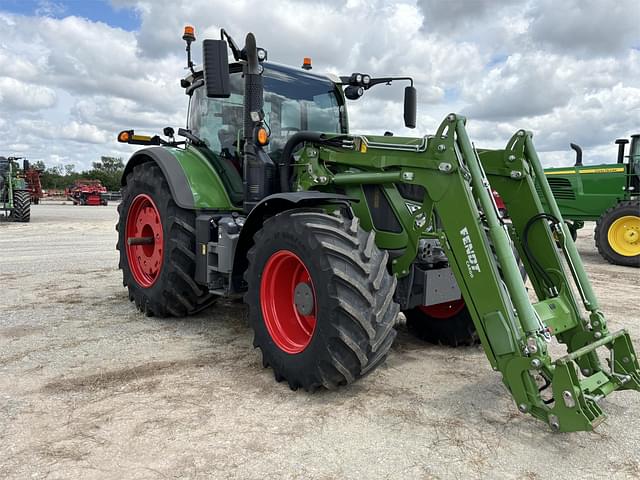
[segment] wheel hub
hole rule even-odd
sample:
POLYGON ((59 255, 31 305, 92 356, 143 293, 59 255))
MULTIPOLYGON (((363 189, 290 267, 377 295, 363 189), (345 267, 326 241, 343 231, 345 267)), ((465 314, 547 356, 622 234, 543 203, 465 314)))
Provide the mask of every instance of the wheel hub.
POLYGON ((311 341, 316 325, 316 302, 314 286, 308 270, 303 261, 293 252, 286 250, 280 250, 271 255, 264 266, 260 286, 260 300, 262 315, 267 329, 274 343, 283 351, 290 354, 296 354, 305 350, 311 341))
POLYGON ((126 223, 126 251, 130 270, 136 282, 143 288, 148 288, 152 286, 159 276, 163 260, 163 235, 161 217, 157 207, 149 195, 139 194, 132 202, 129 208, 126 223))
POLYGON ((640 217, 630 215, 619 217, 614 221, 609 228, 608 233, 608 241, 612 249, 620 255, 630 257, 640 255, 640 217))
POLYGON ((314 302, 313 293, 310 283, 301 282, 296 285, 294 292, 294 302, 297 310, 299 314, 306 316, 310 315, 313 311, 314 307, 314 302))

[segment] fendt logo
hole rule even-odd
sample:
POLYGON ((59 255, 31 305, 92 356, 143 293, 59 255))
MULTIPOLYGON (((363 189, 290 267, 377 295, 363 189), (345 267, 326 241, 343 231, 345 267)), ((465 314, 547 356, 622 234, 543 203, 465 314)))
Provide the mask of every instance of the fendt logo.
POLYGON ((460 232, 467 256, 467 260, 466 264, 469 272, 469 275, 472 279, 474 276, 474 272, 481 272, 471 239, 468 231, 465 226, 460 232))
POLYGON ((409 212, 412 214, 419 210, 421 207, 421 205, 413 203, 407 202, 405 202, 405 205, 409 212))

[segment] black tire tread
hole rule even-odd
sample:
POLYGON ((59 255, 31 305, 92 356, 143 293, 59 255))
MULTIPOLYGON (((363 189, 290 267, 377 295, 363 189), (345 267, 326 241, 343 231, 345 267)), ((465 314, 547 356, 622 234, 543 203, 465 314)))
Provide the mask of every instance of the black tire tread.
POLYGON ((30 193, 27 191, 17 190, 19 191, 14 191, 13 196, 14 207, 11 213, 12 220, 16 222, 21 222, 25 223, 30 221, 30 208, 31 202, 30 193))
POLYGON ((466 307, 457 314, 447 319, 441 319, 430 317, 417 307, 404 312, 407 320, 407 329, 417 337, 430 343, 438 345, 444 345, 452 347, 467 346, 473 345, 479 343, 479 337, 466 307))

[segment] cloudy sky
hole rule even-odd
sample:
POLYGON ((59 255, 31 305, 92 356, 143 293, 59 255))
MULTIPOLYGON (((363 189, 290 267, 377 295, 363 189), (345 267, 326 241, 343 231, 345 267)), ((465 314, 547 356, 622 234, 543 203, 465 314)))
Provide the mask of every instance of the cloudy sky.
MULTIPOLYGON (((503 147, 513 132, 522 127, 530 130, 547 166, 571 162, 570 141, 582 144, 586 163, 616 161, 615 139, 640 132, 640 0, 344 0, 221 0, 96 0, 56 1, 0 0, 0 151, 0 155, 21 155, 53 165, 74 163, 81 170, 103 155, 129 156, 133 148, 115 143, 116 133, 125 127, 156 134, 166 125, 183 126, 187 100, 178 83, 184 72, 184 45, 180 37, 184 24, 194 24, 198 38, 216 38, 222 26, 239 40, 252 30, 273 61, 299 66, 304 56, 313 57, 314 71, 347 74, 357 70, 377 75, 410 75, 415 78, 419 101, 418 128, 411 135, 431 134, 447 112, 465 113, 472 140, 480 147, 503 147)), ((387 130, 403 133, 401 106, 402 88, 376 87, 351 107, 351 130, 379 134, 387 130)), ((200 60, 200 41, 195 46, 196 61, 200 60)))

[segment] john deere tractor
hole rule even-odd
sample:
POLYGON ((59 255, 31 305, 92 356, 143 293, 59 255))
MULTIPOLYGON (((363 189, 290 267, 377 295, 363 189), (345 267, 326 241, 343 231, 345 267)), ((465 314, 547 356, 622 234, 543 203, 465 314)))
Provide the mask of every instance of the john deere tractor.
MULTIPOLYGON (((30 222, 30 192, 23 177, 18 175, 19 171, 19 165, 17 161, 20 158, 12 157, 6 158, 0 156, 0 209, 8 219, 18 222, 30 222)), ((25 169, 28 169, 28 165, 25 159, 25 169)))
POLYGON ((573 167, 550 168, 545 170, 548 182, 562 214, 575 238, 577 230, 583 227, 585 221, 596 221, 596 227, 594 236, 597 249, 603 258, 613 264, 635 267, 640 267, 640 134, 631 136, 631 141, 624 139, 617 139, 618 151, 617 163, 600 165, 583 165, 581 147, 572 143, 571 147, 576 153, 576 161, 573 167), (626 145, 630 143, 629 155, 625 155, 626 145))
POLYGON ((465 117, 450 113, 431 135, 412 137, 349 134, 347 100, 356 101, 374 86, 405 82, 404 122, 415 128, 416 94, 412 79, 358 73, 337 77, 291 67, 267 61, 267 51, 257 47, 254 35, 249 33, 241 49, 223 29, 220 39, 203 41, 203 68, 196 69, 191 59, 192 27, 185 28, 189 74, 181 83, 189 99, 188 125, 177 132, 167 126, 163 136, 144 136, 127 129, 119 134, 119 141, 147 146, 133 154, 124 171, 118 221, 120 266, 130 299, 147 315, 182 316, 202 311, 221 297, 244 298, 263 364, 294 389, 338 388, 368 374, 383 362, 394 340, 400 310, 415 321, 433 342, 466 343, 477 337, 518 407, 559 431, 592 430, 604 417, 599 401, 616 390, 640 389, 639 363, 626 331, 610 332, 538 159, 530 132, 518 130, 502 150, 476 150, 467 135, 465 117), (491 191, 497 190, 511 216, 510 224, 502 222, 491 191), (520 270, 519 257, 532 283, 538 301, 531 302, 520 270), (553 360, 548 347, 553 340, 566 346, 567 354, 553 360))

